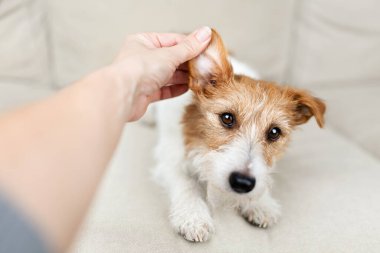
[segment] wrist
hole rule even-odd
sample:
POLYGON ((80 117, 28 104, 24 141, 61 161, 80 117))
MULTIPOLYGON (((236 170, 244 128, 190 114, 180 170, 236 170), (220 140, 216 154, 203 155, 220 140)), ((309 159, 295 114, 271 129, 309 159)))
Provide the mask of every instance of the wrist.
POLYGON ((94 72, 81 81, 78 87, 82 87, 80 93, 83 98, 93 100, 92 105, 98 108, 98 112, 102 113, 111 114, 114 119, 118 118, 120 120, 124 122, 129 117, 135 97, 138 80, 138 76, 134 70, 125 65, 124 67, 119 64, 112 64, 112 65, 105 67, 94 72), (108 112, 101 112, 105 110, 108 112))
POLYGON ((120 89, 121 88, 125 88, 130 90, 134 92, 136 89, 141 77, 142 70, 139 66, 139 64, 136 64, 136 61, 127 60, 123 60, 123 61, 113 63, 104 69, 112 80, 114 82, 121 85, 120 89))

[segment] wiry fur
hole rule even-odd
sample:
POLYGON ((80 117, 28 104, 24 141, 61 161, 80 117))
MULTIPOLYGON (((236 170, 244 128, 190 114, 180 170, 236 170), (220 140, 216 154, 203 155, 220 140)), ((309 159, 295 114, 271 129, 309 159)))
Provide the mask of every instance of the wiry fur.
POLYGON ((227 203, 237 209, 239 213, 251 223, 263 227, 273 225, 280 217, 280 207, 270 194, 272 182, 271 175, 275 161, 281 155, 289 140, 290 134, 294 127, 307 121, 313 115, 322 128, 323 124, 323 115, 326 107, 323 102, 304 91, 255 79, 254 73, 236 61, 231 65, 220 36, 214 31, 211 43, 204 53, 189 63, 190 75, 190 87, 192 91, 178 98, 160 103, 157 109, 157 123, 159 138, 156 150, 157 166, 155 173, 157 179, 168 191, 171 203, 169 218, 175 230, 186 239, 192 241, 206 241, 214 230, 211 214, 211 209, 227 203), (255 177, 256 185, 250 193, 238 194, 231 189, 228 179, 230 174, 236 171, 255 177), (219 116, 224 112, 233 113, 236 118, 236 125, 229 130, 222 125, 219 116), (270 142, 267 138, 268 131, 273 126, 280 127, 282 134, 278 141, 270 142))

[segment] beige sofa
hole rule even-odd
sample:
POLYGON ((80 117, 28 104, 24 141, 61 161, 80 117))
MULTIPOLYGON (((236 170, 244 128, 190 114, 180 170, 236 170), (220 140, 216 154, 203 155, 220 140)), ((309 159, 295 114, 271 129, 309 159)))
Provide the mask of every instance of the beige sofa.
POLYGON ((296 132, 288 153, 278 165, 274 191, 283 206, 283 216, 275 227, 264 230, 250 226, 230 210, 219 210, 215 213, 216 233, 208 243, 196 244, 187 242, 173 232, 167 220, 168 201, 163 191, 151 181, 149 171, 154 165, 152 153, 156 137, 154 127, 136 123, 127 125, 122 139, 80 233, 70 252, 274 252, 356 252, 380 252, 380 112, 380 2, 375 0, 315 0, 311 1, 293 0, 239 0, 235 1, 221 0, 200 1, 166 0, 137 1, 132 0, 0 0, 0 106, 1 110, 47 96, 92 70, 109 63, 122 43, 126 34, 141 31, 190 31, 201 25, 207 24, 218 29, 236 57, 256 68, 264 78, 307 88, 326 100, 328 107, 326 129, 320 130, 313 120, 296 132))

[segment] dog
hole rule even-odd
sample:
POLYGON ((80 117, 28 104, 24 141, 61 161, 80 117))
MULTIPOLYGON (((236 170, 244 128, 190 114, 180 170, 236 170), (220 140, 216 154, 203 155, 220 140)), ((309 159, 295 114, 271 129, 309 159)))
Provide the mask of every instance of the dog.
POLYGON ((279 204, 271 197, 271 176, 276 160, 280 157, 288 143, 292 130, 297 126, 306 122, 314 116, 319 126, 323 127, 324 123, 325 103, 320 99, 312 96, 306 91, 257 79, 257 73, 242 63, 229 59, 227 51, 219 34, 213 29, 210 44, 202 54, 189 62, 189 92, 177 98, 158 103, 156 110, 156 121, 158 132, 158 143, 155 150, 157 165, 154 171, 155 178, 167 191, 170 198, 170 221, 174 229, 188 241, 199 242, 207 241, 214 231, 212 216, 212 210, 226 203, 236 209, 238 213, 250 223, 263 229, 276 223, 281 213, 279 204))

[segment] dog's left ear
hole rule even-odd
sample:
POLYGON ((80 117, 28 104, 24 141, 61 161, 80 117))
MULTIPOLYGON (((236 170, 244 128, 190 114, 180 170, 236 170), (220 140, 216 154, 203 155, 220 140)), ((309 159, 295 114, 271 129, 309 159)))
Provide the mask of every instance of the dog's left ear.
POLYGON ((318 124, 321 129, 324 125, 324 114, 326 110, 326 106, 324 102, 320 99, 312 96, 307 91, 291 88, 286 89, 288 95, 291 102, 291 106, 290 110, 292 111, 293 119, 293 124, 297 125, 305 123, 313 116, 314 116, 318 124))
POLYGON ((228 59, 228 53, 219 34, 212 28, 212 35, 211 40, 208 46, 202 54, 195 58, 189 61, 190 82, 189 85, 190 89, 197 94, 201 93, 208 88, 212 87, 216 88, 220 85, 222 85, 230 82, 233 77, 233 70, 231 65, 228 59))

